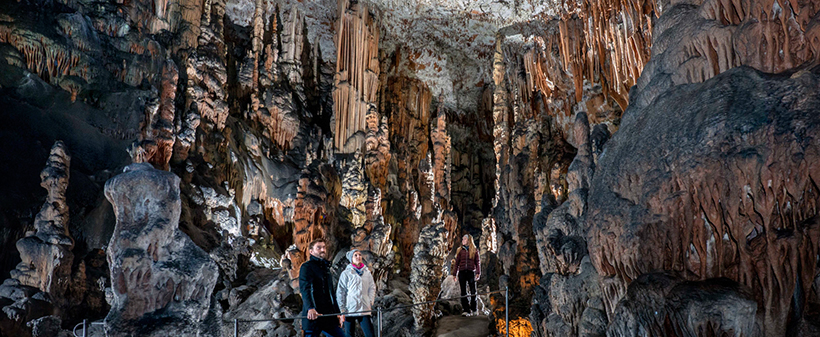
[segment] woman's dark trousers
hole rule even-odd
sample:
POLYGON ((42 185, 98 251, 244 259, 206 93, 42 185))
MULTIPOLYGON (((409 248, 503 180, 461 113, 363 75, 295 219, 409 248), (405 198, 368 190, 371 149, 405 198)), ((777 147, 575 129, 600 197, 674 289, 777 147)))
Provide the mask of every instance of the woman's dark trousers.
POLYGON ((462 297, 461 300, 463 311, 468 313, 477 311, 476 310, 477 305, 475 296, 476 292, 476 288, 475 277, 474 271, 470 270, 460 270, 458 274, 459 283, 461 291, 461 296, 467 295, 467 286, 469 285, 470 289, 470 293, 474 296, 466 297, 462 297))

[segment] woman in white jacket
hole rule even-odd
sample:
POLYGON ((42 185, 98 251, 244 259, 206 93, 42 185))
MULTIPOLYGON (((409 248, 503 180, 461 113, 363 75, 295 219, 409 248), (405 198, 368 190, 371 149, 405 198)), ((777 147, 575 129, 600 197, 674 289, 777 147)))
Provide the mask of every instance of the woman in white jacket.
MULTIPOLYGON (((361 252, 356 249, 352 249, 346 255, 351 262, 340 275, 336 292, 336 296, 341 313, 367 311, 371 310, 375 299, 376 288, 372 275, 368 269, 364 264, 361 252)), ((345 335, 349 337, 355 336, 356 323, 360 324, 365 337, 373 337, 373 327, 370 318, 370 313, 356 313, 358 314, 345 315, 344 327, 345 335)))

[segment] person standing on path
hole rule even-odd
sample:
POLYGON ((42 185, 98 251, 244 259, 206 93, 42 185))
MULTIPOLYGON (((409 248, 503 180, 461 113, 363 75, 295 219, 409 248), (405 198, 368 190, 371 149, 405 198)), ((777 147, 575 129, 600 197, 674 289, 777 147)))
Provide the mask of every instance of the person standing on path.
POLYGON ((300 266, 299 284, 303 305, 302 316, 308 317, 301 323, 306 337, 320 337, 322 333, 334 337, 343 337, 344 334, 340 326, 344 323, 344 316, 319 316, 325 314, 338 314, 339 310, 334 294, 332 280, 330 273, 330 262, 326 260, 326 241, 320 238, 312 241, 309 245, 310 258, 300 266))
POLYGON ((463 310, 462 316, 472 316, 477 314, 476 291, 476 282, 480 277, 480 258, 471 235, 465 234, 462 239, 462 246, 458 248, 455 254, 456 258, 451 268, 453 278, 457 278, 460 286, 461 296, 467 296, 467 286, 469 286, 472 296, 468 297, 462 297, 461 302, 463 310))
MULTIPOLYGON (((376 287, 371 273, 363 261, 362 253, 356 249, 351 249, 346 255, 351 264, 347 265, 346 269, 340 274, 336 295, 342 313, 367 311, 371 310, 375 299, 376 287)), ((374 337, 371 319, 371 312, 345 315, 344 328, 345 335, 348 337, 354 337, 357 322, 361 327, 365 337, 374 337)))

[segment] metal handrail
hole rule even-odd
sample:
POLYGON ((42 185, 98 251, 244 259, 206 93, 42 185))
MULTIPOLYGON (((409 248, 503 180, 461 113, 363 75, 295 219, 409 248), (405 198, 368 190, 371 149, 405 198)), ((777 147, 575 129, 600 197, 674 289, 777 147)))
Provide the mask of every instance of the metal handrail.
MULTIPOLYGON (((408 308, 421 305, 431 304, 439 302, 461 299, 462 298, 501 293, 505 293, 505 312, 506 336, 509 337, 509 287, 507 285, 504 290, 499 290, 482 293, 470 294, 456 297, 436 299, 432 301, 428 301, 390 307, 387 308, 380 306, 374 310, 329 314, 322 314, 317 317, 324 317, 345 315, 344 316, 377 312, 377 336, 381 337, 382 323, 382 312, 387 311, 408 308)), ((233 319, 234 327, 234 336, 238 337, 238 331, 239 323, 249 323, 275 321, 284 321, 309 318, 306 316, 294 316, 294 317, 260 319, 241 320, 237 318, 233 319)), ((74 337, 88 337, 87 333, 89 324, 88 320, 84 319, 82 323, 78 323, 73 330, 74 337), (77 328, 83 326, 82 336, 77 336, 77 328)), ((90 325, 103 325, 105 322, 90 322, 90 325)), ((224 320, 224 322, 230 322, 230 320, 224 320)))
MULTIPOLYGON (((73 328, 72 332, 73 336, 78 337, 88 337, 88 334, 87 334, 89 323, 87 319, 83 319, 83 322, 79 323, 73 328), (77 333, 77 328, 80 327, 81 325, 83 329, 82 332, 82 336, 78 336, 77 333)), ((90 325, 103 325, 106 323, 102 322, 90 322, 90 325)))
MULTIPOLYGON (((416 306, 464 298, 499 293, 505 293, 505 332, 507 337, 509 337, 509 287, 506 285, 504 290, 499 290, 482 293, 470 294, 462 296, 447 298, 443 298, 434 300, 390 307, 386 308, 381 306, 377 307, 376 310, 372 310, 353 312, 329 314, 322 314, 316 317, 322 317, 358 314, 377 312, 377 336, 381 337, 382 326, 381 321, 382 312, 413 307, 416 306)), ((238 337, 238 323, 255 322, 280 321, 302 319, 309 318, 306 316, 295 316, 293 317, 261 319, 244 320, 234 319, 234 337, 238 337)), ((230 322, 228 319, 226 322, 230 322)))

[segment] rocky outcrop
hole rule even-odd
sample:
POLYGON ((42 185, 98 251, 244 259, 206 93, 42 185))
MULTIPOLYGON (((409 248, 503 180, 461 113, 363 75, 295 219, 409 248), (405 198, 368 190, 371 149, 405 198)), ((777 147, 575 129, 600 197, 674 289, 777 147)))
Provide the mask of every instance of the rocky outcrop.
POLYGON ((820 41, 816 38, 820 32, 817 15, 820 9, 815 4, 791 2, 783 3, 776 1, 757 0, 740 3, 728 1, 709 0, 705 1, 688 1, 669 6, 655 24, 652 57, 641 77, 636 84, 637 94, 630 98, 630 102, 644 108, 660 95, 676 85, 702 82, 734 67, 746 65, 764 72, 779 73, 797 68, 803 64, 815 62, 820 58, 820 41))
POLYGON ((219 320, 212 298, 212 292, 218 276, 218 269, 215 262, 185 234, 177 228, 180 214, 179 178, 171 173, 155 170, 147 164, 134 164, 127 167, 123 173, 106 182, 106 196, 114 207, 117 218, 117 225, 108 247, 112 284, 112 308, 105 320, 106 334, 110 336, 162 336, 173 335, 220 336, 219 320))
POLYGON ((567 172, 567 200, 555 208, 555 199, 543 198, 540 211, 535 217, 533 225, 538 246, 540 269, 544 274, 535 290, 530 318, 536 328, 535 333, 540 336, 603 336, 608 324, 607 309, 601 290, 601 278, 590 261, 583 229, 587 214, 587 199, 590 183, 595 170, 588 118, 585 113, 578 113, 574 124, 572 144, 577 148, 577 153, 567 172))
MULTIPOLYGON (((301 311, 301 302, 298 297, 298 290, 294 290, 291 286, 287 272, 281 270, 275 271, 260 269, 251 273, 247 276, 244 285, 231 289, 228 295, 229 308, 223 317, 226 321, 231 321, 235 318, 242 320, 261 320, 273 318, 281 318, 298 316, 301 311)), ((255 336, 264 331, 270 336, 284 337, 296 335, 297 331, 290 322, 278 321, 262 321, 258 322, 242 322, 238 327, 239 336, 255 336)), ((222 328, 224 336, 233 336, 234 325, 225 323, 222 328)))
MULTIPOLYGON (((815 300, 810 296, 816 268, 818 234, 814 218, 817 207, 815 163, 820 146, 813 135, 820 124, 813 111, 820 103, 816 94, 818 68, 798 72, 789 77, 766 75, 745 67, 730 70, 702 84, 682 86, 658 98, 651 106, 628 113, 620 129, 607 144, 590 188, 587 229, 592 262, 600 273, 614 281, 603 283, 606 299, 612 304, 625 293, 627 284, 654 270, 678 271, 685 280, 701 280, 716 277, 726 277, 739 283, 738 292, 749 291, 761 309, 755 322, 764 335, 782 335, 799 325, 807 308, 815 300)), ((705 317, 690 313, 674 312, 669 316, 681 315, 700 325, 720 324, 718 317, 705 317)), ((731 305, 746 306, 741 298, 730 300, 731 305)), ((683 325, 682 318, 672 319, 683 325)))
POLYGON ((74 255, 72 251, 75 242, 69 233, 69 213, 66 196, 69 179, 70 156, 64 142, 57 141, 52 148, 46 166, 41 173, 41 186, 48 191, 45 202, 34 220, 34 231, 17 242, 17 249, 22 260, 0 287, 0 303, 6 319, 0 320, 0 333, 11 335, 29 335, 31 331, 24 328, 28 322, 67 309, 69 305, 67 295, 70 285, 74 255))
POLYGON ((607 335, 616 336, 634 335, 638 330, 654 335, 696 336, 708 331, 715 335, 728 334, 743 336, 762 336, 760 328, 756 323, 757 305, 752 295, 736 282, 725 278, 710 279, 703 281, 684 281, 667 274, 650 273, 643 275, 631 283, 624 297, 616 308, 613 322, 607 330, 607 335))

